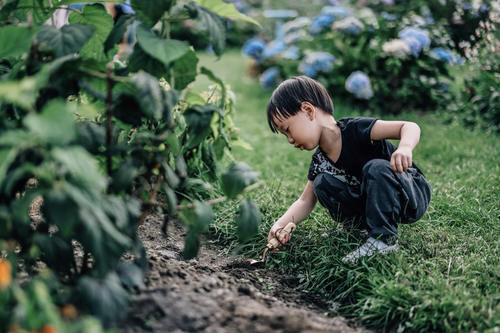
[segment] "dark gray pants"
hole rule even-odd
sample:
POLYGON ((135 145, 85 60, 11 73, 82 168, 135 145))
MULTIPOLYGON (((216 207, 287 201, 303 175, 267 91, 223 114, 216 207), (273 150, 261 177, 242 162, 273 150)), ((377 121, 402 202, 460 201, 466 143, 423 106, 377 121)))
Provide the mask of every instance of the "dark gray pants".
POLYGON ((385 241, 397 239, 398 229, 398 223, 411 223, 420 219, 427 209, 431 196, 430 186, 423 175, 414 168, 410 168, 402 174, 393 172, 389 161, 381 159, 374 159, 365 164, 362 171, 361 186, 349 186, 334 176, 326 173, 319 173, 314 180, 314 192, 320 203, 329 210, 330 214, 334 220, 360 228, 367 228, 371 237, 378 238, 385 241))

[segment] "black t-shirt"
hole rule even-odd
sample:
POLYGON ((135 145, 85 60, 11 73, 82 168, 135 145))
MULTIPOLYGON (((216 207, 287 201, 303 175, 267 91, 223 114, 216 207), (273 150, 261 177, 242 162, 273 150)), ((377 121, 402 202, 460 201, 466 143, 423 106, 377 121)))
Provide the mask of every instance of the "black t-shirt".
POLYGON ((354 118, 343 118, 337 121, 337 123, 341 131, 342 147, 340 155, 338 159, 335 163, 329 159, 326 153, 322 151, 319 147, 312 156, 312 160, 309 168, 308 177, 309 180, 314 180, 317 174, 323 172, 331 174, 350 185, 359 185, 362 177, 362 171, 363 167, 369 160, 376 159, 384 159, 390 161, 392 153, 397 149, 392 143, 386 140, 371 140, 370 136, 371 130, 377 119, 373 118, 356 117, 354 118))

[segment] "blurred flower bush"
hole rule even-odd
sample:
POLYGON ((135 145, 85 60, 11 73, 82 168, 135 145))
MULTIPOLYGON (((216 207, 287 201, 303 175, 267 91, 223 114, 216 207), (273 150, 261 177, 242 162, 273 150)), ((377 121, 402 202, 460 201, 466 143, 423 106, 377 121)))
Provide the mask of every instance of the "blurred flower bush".
MULTIPOLYGON (((356 2, 344 1, 341 7, 336 0, 321 9, 313 18, 299 17, 284 24, 284 39, 268 42, 261 56, 243 52, 257 61, 261 72, 272 67, 275 74, 278 67, 280 75, 272 76, 286 78, 295 75, 305 74, 322 82, 332 94, 334 99, 339 98, 355 104, 389 113, 397 113, 405 109, 427 110, 446 105, 451 98, 450 71, 455 72, 452 66, 464 65, 467 53, 475 52, 474 47, 482 39, 473 28, 490 21, 491 5, 490 1, 477 1, 471 5, 462 1, 442 1, 438 0, 422 1, 391 1, 367 0, 356 2)), ((272 82, 267 76, 260 81, 267 89, 272 82)))

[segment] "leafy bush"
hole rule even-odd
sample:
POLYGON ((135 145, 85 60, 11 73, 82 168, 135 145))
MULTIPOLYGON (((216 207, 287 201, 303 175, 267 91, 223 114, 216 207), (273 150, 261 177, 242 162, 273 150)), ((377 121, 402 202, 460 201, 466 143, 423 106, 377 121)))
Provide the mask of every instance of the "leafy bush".
POLYGON ((450 104, 451 114, 455 117, 462 120, 468 125, 474 126, 478 125, 486 130, 498 133, 500 132, 500 61, 497 56, 500 49, 500 9, 498 5, 492 10, 488 21, 482 21, 479 27, 476 31, 475 35, 481 37, 481 41, 473 47, 466 49, 466 55, 469 59, 467 68, 464 72, 464 87, 460 89, 458 98, 450 104))
MULTIPOLYGON (((0 249, 2 257, 9 257, 9 277, 0 288, 1 317, 0 332, 15 328, 37 330, 51 324, 57 331, 68 332, 55 307, 76 306, 80 312, 97 316, 105 326, 112 325, 124 315, 129 290, 141 285, 147 260, 136 230, 151 210, 164 215, 165 227, 170 219, 180 217, 188 229, 183 258, 197 256, 199 234, 205 232, 213 217, 210 202, 205 201, 221 192, 209 184, 218 182, 221 172, 218 161, 227 153, 238 136, 232 121, 233 103, 224 82, 206 68, 197 68, 198 59, 190 43, 170 38, 170 22, 189 18, 199 20, 207 27, 205 35, 219 56, 225 47, 223 16, 251 20, 242 15, 231 5, 218 0, 200 0, 188 3, 172 1, 132 1, 133 13, 123 15, 114 23, 102 4, 88 4, 78 9, 71 9, 67 24, 58 29, 45 23, 57 8, 41 2, 8 1, 1 9, 0 53, 0 249), (130 25, 136 27, 136 43, 128 60, 114 60, 123 34, 130 25), (199 95, 185 89, 199 74, 207 76, 214 84, 208 93, 199 95), (35 278, 20 285, 16 273, 22 267, 29 276, 36 275, 42 262, 56 279, 35 278), (33 221, 27 213, 35 200, 43 202, 41 209, 42 216, 33 221), (125 253, 132 254, 133 261, 122 261, 125 253)), ((235 198, 258 177, 246 164, 236 163, 221 179, 228 198, 235 198)), ((246 235, 258 222, 258 206, 246 200, 242 203, 239 224, 246 235)), ((74 1, 64 0, 57 3, 61 10, 74 1)))
MULTIPOLYGON (((475 31, 463 30, 460 34, 452 29, 452 24, 479 24, 479 19, 489 12, 490 5, 485 2, 480 6, 471 8, 454 2, 452 6, 417 1, 411 4, 387 1, 368 1, 368 7, 349 7, 327 6, 312 20, 302 16, 284 25, 285 36, 283 40, 275 40, 267 44, 262 53, 257 55, 243 48, 244 53, 256 60, 256 68, 261 72, 271 67, 279 69, 279 75, 273 75, 281 79, 294 75, 304 74, 317 79, 324 84, 334 97, 384 112, 397 113, 404 109, 420 109, 425 110, 447 105, 450 97, 450 66, 461 65, 464 61, 460 53, 465 54, 466 47, 470 47, 478 38, 470 35, 475 31), (347 80, 354 73, 363 73, 368 79, 366 92, 372 91, 366 98, 347 88, 347 80), (433 17, 429 8, 444 6, 433 17), (317 54, 323 54, 324 60, 317 58, 317 54), (453 14, 454 21, 446 16, 453 14)), ((269 89, 272 85, 268 75, 260 80, 269 89)))

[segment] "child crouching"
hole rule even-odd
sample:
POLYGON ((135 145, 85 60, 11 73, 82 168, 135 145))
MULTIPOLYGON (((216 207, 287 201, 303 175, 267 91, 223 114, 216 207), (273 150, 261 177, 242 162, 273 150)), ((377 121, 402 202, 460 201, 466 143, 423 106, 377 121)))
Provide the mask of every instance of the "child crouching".
MULTIPOLYGON (((291 78, 281 83, 272 94, 267 109, 268 123, 272 131, 284 134, 290 144, 299 149, 314 150, 307 177, 308 181, 301 195, 275 223, 270 229, 268 240, 275 237, 277 231, 283 228, 290 221, 298 223, 309 215, 317 202, 326 207, 334 220, 344 223, 349 223, 361 229, 366 229, 369 237, 361 247, 344 257, 344 262, 355 263, 360 257, 397 251, 398 224, 415 222, 421 218, 427 209, 431 196, 430 186, 419 168, 413 163, 412 152, 420 139, 420 129, 416 123, 401 121, 385 121, 372 118, 343 118, 336 121, 333 115, 333 104, 325 88, 318 82, 305 76, 291 78), (397 148, 386 139, 394 139, 401 140, 397 148)), ((278 240, 284 245, 290 238, 290 234, 278 233, 278 240)))

